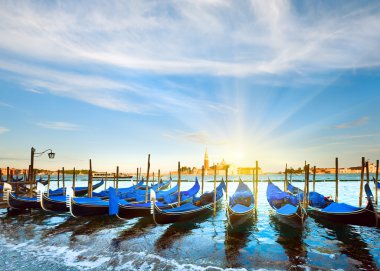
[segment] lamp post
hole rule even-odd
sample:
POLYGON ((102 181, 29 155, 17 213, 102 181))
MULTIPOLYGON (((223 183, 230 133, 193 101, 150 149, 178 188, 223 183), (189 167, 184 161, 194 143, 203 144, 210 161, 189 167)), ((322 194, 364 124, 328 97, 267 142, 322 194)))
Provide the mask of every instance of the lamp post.
POLYGON ((30 182, 33 182, 34 178, 34 157, 39 157, 43 155, 45 153, 49 151, 51 151, 48 154, 49 159, 54 159, 55 155, 55 153, 50 149, 48 149, 42 152, 36 152, 36 149, 32 147, 31 150, 31 171, 29 175, 30 175, 30 182))

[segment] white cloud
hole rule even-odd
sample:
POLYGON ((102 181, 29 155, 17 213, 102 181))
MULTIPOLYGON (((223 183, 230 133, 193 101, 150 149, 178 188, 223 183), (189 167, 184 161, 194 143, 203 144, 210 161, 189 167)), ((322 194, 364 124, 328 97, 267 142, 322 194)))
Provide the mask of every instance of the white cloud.
POLYGON ((65 122, 41 122, 36 124, 39 126, 47 129, 60 130, 71 131, 75 130, 79 130, 80 127, 76 124, 65 122))
POLYGON ((37 94, 43 94, 43 92, 39 90, 28 88, 24 90, 26 91, 37 94))
POLYGON ((312 3, 304 3, 301 8, 288 1, 254 1, 248 2, 231 3, 227 1, 185 1, 153 2, 149 1, 129 2, 110 2, 107 6, 102 2, 63 2, 58 5, 31 2, 15 3, 11 1, 3 4, 0 12, 1 34, 0 48, 9 52, 51 62, 82 65, 94 63, 99 63, 123 68, 130 70, 150 71, 169 74, 201 74, 239 76, 267 73, 305 72, 380 66, 380 56, 377 52, 380 41, 380 9, 377 3, 362 4, 357 2, 350 2, 342 6, 329 2, 317 6, 312 3))
POLYGON ((7 132, 11 130, 5 127, 1 127, 0 125, 0 134, 6 133, 7 132))
POLYGON ((360 126, 364 125, 368 122, 369 118, 368 116, 365 116, 350 122, 343 123, 336 125, 335 126, 336 129, 345 129, 360 126))
POLYGON ((0 106, 3 107, 13 108, 13 106, 9 104, 4 102, 0 102, 0 106))
POLYGON ((196 143, 204 145, 224 145, 228 143, 226 142, 228 141, 214 138, 211 137, 208 132, 204 131, 187 132, 178 130, 170 133, 167 133, 162 136, 164 136, 172 139, 188 141, 189 142, 196 143))

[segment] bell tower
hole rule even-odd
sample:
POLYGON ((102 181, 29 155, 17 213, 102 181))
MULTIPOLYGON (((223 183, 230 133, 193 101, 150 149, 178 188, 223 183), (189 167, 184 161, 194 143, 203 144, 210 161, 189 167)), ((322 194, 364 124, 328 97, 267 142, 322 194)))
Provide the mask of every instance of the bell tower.
POLYGON ((205 170, 209 169, 209 160, 208 156, 207 147, 206 148, 204 158, 204 166, 205 170))

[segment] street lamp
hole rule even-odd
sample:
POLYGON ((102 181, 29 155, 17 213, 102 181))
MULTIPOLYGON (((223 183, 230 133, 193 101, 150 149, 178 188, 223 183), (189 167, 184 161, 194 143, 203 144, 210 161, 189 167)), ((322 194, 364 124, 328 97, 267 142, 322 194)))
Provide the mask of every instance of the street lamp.
POLYGON ((55 153, 50 149, 48 149, 42 152, 36 152, 35 148, 32 147, 31 150, 31 170, 30 175, 32 182, 34 179, 34 157, 39 157, 43 155, 45 153, 49 151, 51 151, 48 154, 49 159, 54 159, 55 155, 55 153))

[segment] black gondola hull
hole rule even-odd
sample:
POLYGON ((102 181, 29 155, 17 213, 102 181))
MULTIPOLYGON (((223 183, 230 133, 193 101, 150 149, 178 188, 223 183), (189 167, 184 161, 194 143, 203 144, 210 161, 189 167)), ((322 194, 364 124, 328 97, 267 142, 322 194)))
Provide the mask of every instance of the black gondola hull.
POLYGON ((296 212, 293 214, 286 215, 276 212, 276 217, 279 218, 277 219, 283 223, 287 224, 294 227, 298 227, 303 225, 307 218, 307 214, 306 212, 301 205, 299 205, 296 212))
POLYGON ((8 205, 10 208, 17 209, 41 209, 41 206, 39 201, 38 203, 37 198, 34 202, 34 200, 24 200, 13 195, 15 194, 11 193, 10 194, 8 198, 8 205))
POLYGON ((359 225, 357 226, 379 227, 378 217, 373 207, 372 202, 368 202, 367 207, 355 212, 345 213, 327 213, 315 208, 309 209, 308 212, 310 216, 322 222, 326 221, 327 222, 332 222, 342 224, 359 225))
POLYGON ((45 210, 47 211, 62 212, 68 212, 69 210, 70 209, 66 206, 66 202, 58 201, 48 197, 46 194, 42 195, 41 203, 41 207, 45 210))
MULTIPOLYGON (((151 214, 152 207, 145 207, 125 206, 119 204, 118 217, 121 218, 126 219, 130 219, 138 217, 143 217, 150 216, 151 214)), ((177 204, 174 204, 170 205, 166 205, 166 206, 161 209, 163 210, 173 208, 178 206, 177 204)), ((192 201, 193 197, 188 198, 188 199, 181 201, 181 204, 192 201)))
MULTIPOLYGON (((160 210, 162 209, 157 208, 154 204, 154 211, 153 218, 156 224, 167 224, 171 223, 184 222, 196 219, 198 219, 211 215, 213 212, 213 203, 206 205, 199 209, 190 212, 176 213, 165 213, 160 210)), ((217 209, 220 209, 220 203, 222 199, 222 197, 218 200, 217 205, 217 209)))
POLYGON ((125 219, 130 219, 138 217, 142 217, 149 216, 151 212, 151 208, 143 208, 129 207, 131 208, 121 205, 119 205, 118 217, 125 219))
POLYGON ((236 226, 244 224, 251 220, 254 216, 255 212, 255 209, 253 209, 243 213, 238 213, 233 211, 230 207, 231 206, 227 206, 227 214, 229 222, 231 225, 236 226))
POLYGON ((104 215, 108 215, 109 211, 109 206, 97 205, 93 205, 89 203, 87 204, 79 204, 72 200, 71 204, 71 208, 70 210, 71 214, 75 217, 95 216, 104 215))

